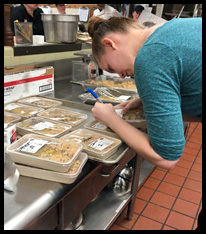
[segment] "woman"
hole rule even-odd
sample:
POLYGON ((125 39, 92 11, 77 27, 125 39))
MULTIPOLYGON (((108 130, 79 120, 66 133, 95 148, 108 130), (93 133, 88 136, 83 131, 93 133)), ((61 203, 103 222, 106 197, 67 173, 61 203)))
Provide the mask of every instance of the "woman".
POLYGON ((92 17, 89 21, 88 32, 93 39, 92 48, 93 55, 100 68, 109 72, 117 73, 123 78, 126 76, 134 76, 140 98, 120 104, 123 108, 122 112, 123 114, 130 109, 136 108, 143 104, 147 123, 148 135, 133 127, 116 114, 114 107, 110 104, 103 104, 96 102, 92 109, 93 115, 99 122, 108 126, 115 132, 132 148, 140 155, 152 163, 166 169, 173 169, 183 152, 185 144, 183 125, 183 121, 202 121, 202 18, 176 19, 145 29, 132 19, 121 17, 113 17, 107 20, 100 19, 96 17, 92 17))

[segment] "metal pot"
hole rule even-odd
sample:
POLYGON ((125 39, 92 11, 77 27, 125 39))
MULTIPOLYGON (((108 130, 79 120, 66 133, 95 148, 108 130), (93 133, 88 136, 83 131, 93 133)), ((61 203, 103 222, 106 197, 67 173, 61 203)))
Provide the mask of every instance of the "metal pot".
POLYGON ((132 167, 129 167, 127 164, 121 171, 119 174, 119 176, 125 179, 130 181, 132 179, 133 171, 132 167))
POLYGON ((65 42, 70 43, 76 41, 77 37, 77 32, 79 19, 79 15, 70 15, 64 14, 66 15, 56 14, 45 14, 41 13, 41 18, 43 22, 45 38, 45 41, 50 42, 65 42))

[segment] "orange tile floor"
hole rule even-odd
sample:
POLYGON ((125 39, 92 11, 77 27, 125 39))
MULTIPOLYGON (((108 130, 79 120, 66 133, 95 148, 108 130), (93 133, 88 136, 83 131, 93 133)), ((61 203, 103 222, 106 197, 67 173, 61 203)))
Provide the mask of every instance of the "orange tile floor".
POLYGON ((126 209, 123 211, 111 227, 110 230, 194 230, 197 226, 197 221, 198 215, 202 207, 202 123, 190 123, 189 129, 186 138, 186 144, 184 152, 175 168, 171 170, 167 170, 157 167, 153 171, 136 194, 134 213, 131 221, 126 220, 126 209))

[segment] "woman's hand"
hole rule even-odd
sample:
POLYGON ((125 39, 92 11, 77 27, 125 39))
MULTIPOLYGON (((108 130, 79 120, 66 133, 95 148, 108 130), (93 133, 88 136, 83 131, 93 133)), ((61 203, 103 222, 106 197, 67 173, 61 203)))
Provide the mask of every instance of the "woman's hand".
POLYGON ((140 98, 136 98, 131 100, 130 100, 114 106, 116 107, 114 108, 121 108, 119 107, 123 108, 122 110, 122 114, 125 114, 128 110, 133 109, 139 108, 142 104, 141 100, 140 98))
POLYGON ((94 106, 91 110, 95 119, 102 124, 106 125, 106 126, 110 125, 108 124, 111 117, 112 119, 114 115, 117 115, 113 106, 111 103, 101 104, 103 103, 96 102, 94 106))

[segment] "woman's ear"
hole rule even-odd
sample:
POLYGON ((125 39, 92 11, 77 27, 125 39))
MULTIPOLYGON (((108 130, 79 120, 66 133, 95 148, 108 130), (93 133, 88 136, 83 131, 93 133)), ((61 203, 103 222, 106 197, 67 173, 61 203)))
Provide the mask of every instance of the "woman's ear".
POLYGON ((113 49, 117 49, 115 42, 111 39, 109 38, 104 38, 102 41, 103 45, 105 45, 107 47, 111 47, 113 49))

